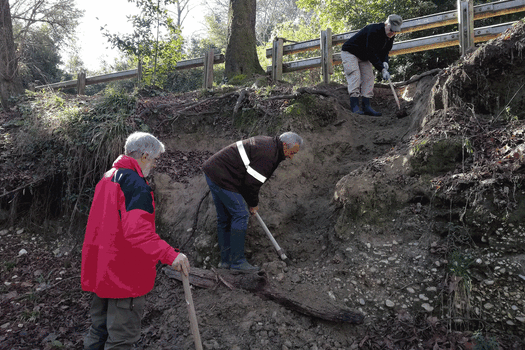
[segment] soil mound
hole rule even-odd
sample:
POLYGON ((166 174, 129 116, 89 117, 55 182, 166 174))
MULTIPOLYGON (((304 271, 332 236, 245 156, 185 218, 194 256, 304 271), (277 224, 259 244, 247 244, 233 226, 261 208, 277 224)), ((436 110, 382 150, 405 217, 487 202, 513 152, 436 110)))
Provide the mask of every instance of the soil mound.
MULTIPOLYGON (((282 262, 255 218, 250 219, 246 249, 249 261, 261 266, 271 287, 300 301, 303 295, 313 309, 329 305, 365 315, 362 325, 328 321, 299 312, 247 288, 230 288, 219 271, 213 288, 195 288, 192 293, 205 349, 402 349, 473 348, 472 342, 509 349, 523 349, 525 314, 525 240, 523 218, 522 162, 525 137, 521 120, 524 28, 521 23, 448 69, 411 80, 411 84, 396 84, 408 117, 398 118, 396 103, 388 86, 376 85, 372 107, 385 113, 379 118, 350 113, 346 86, 331 84, 296 90, 282 83, 265 92, 250 86, 239 90, 139 98, 133 119, 139 125, 147 125, 168 147, 151 181, 155 189, 159 234, 189 255, 194 266, 213 272, 219 256, 216 240, 214 207, 199 167, 207 157, 232 142, 257 134, 274 135, 292 129, 304 138, 306 147, 290 161, 285 161, 261 189, 259 213, 291 261, 282 262)), ((0 346, 11 349, 60 347, 81 348, 81 338, 88 325, 89 296, 79 290, 79 248, 62 242, 43 243, 36 228, 16 229, 16 225, 0 231, 2 271, 0 346)), ((154 289, 149 295, 139 349, 193 349, 181 283, 160 272, 154 289)), ((7 144, 2 144, 3 157, 10 157, 7 144)), ((5 123, 14 117, 3 115, 5 123)))

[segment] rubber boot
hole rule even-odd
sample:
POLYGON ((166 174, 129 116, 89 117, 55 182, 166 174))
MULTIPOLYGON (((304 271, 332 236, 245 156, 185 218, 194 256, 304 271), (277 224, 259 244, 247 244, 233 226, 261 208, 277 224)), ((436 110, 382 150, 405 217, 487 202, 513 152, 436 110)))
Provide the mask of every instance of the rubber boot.
POLYGON ((230 233, 218 228, 218 242, 220 250, 220 254, 221 260, 217 268, 225 269, 229 269, 231 264, 231 256, 230 258, 231 251, 230 242, 231 236, 230 238, 230 233))
POLYGON ((353 113, 362 114, 363 114, 363 111, 360 110, 359 105, 359 97, 350 97, 350 100, 351 110, 353 113))
POLYGON ((246 232, 245 230, 235 230, 231 229, 231 239, 230 243, 231 251, 231 256, 230 254, 231 262, 230 269, 245 272, 254 272, 259 270, 259 267, 251 265, 245 258, 244 251, 246 232))
POLYGON ((374 111, 371 107, 370 104, 370 98, 368 98, 362 97, 362 101, 363 109, 365 115, 376 116, 381 116, 382 114, 382 113, 374 111))

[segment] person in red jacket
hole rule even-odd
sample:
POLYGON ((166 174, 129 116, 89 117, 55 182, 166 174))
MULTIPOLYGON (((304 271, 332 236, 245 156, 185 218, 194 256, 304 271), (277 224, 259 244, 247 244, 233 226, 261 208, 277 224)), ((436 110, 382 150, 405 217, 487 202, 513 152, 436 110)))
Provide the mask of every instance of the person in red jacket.
POLYGON ((88 220, 82 251, 81 284, 83 290, 94 293, 90 312, 92 324, 84 340, 84 349, 131 349, 134 343, 139 340, 141 328, 140 324, 145 304, 145 295, 153 289, 156 273, 156 264, 160 261, 187 275, 190 268, 188 259, 159 237, 155 230, 155 205, 152 190, 145 179, 155 166, 156 159, 166 150, 163 143, 149 133, 136 132, 128 136, 125 145, 125 154, 118 157, 96 186, 88 220))
POLYGON ((286 159, 291 159, 303 146, 303 139, 294 132, 286 132, 277 137, 259 136, 236 142, 222 149, 207 160, 203 165, 203 170, 217 211, 217 231, 221 257, 220 268, 244 271, 257 271, 259 268, 250 264, 245 258, 244 247, 247 227, 250 214, 253 215, 258 211, 259 193, 260 188, 273 173, 281 162, 286 159))

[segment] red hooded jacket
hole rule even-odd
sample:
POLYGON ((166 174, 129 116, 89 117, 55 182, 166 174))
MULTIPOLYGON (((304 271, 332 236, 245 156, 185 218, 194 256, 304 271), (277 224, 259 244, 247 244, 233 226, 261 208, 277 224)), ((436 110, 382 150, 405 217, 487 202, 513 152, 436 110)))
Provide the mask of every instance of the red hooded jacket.
POLYGON ((152 190, 144 178, 138 162, 130 157, 122 155, 113 164, 113 168, 106 172, 96 187, 87 225, 82 251, 81 284, 84 291, 94 292, 101 298, 125 298, 145 295, 153 288, 156 275, 156 265, 159 260, 165 264, 171 265, 179 253, 159 237, 155 230, 155 207, 152 190))

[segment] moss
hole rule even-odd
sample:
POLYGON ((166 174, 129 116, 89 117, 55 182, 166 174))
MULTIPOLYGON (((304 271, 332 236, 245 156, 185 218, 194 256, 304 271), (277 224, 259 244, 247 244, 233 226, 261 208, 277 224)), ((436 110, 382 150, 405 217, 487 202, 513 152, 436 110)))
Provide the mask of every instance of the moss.
POLYGON ((293 101, 293 103, 284 110, 284 116, 287 118, 294 119, 303 122, 305 126, 310 128, 323 127, 335 121, 337 117, 337 113, 331 100, 318 97, 317 95, 307 94, 301 94, 298 98, 293 101))
POLYGON ((409 160, 414 174, 423 174, 439 174, 454 170, 469 154, 463 147, 463 140, 456 138, 449 138, 436 141, 437 142, 424 141, 415 146, 412 151, 414 156, 409 160))
POLYGON ((248 77, 244 74, 240 74, 233 76, 230 80, 229 78, 229 83, 233 85, 242 85, 246 82, 247 78, 248 77))

